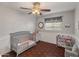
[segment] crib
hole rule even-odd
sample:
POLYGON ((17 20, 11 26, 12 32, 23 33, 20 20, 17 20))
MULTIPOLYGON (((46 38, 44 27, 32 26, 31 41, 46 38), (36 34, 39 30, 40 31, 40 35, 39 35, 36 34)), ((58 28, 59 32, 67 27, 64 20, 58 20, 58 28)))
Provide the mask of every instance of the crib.
POLYGON ((11 44, 10 42, 11 46, 11 50, 16 52, 17 56, 24 51, 27 50, 32 47, 36 45, 35 38, 34 40, 32 34, 28 31, 18 31, 20 32, 10 33, 10 40, 11 44))

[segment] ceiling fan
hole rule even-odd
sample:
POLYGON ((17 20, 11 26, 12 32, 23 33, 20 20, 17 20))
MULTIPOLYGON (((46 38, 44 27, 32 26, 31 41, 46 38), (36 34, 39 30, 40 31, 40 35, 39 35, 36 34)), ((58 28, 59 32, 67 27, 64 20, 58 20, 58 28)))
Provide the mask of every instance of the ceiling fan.
POLYGON ((40 7, 40 3, 38 2, 34 2, 32 8, 20 7, 20 8, 25 10, 29 10, 31 12, 28 12, 28 14, 41 15, 42 15, 42 12, 50 12, 52 10, 48 9, 41 9, 40 7))

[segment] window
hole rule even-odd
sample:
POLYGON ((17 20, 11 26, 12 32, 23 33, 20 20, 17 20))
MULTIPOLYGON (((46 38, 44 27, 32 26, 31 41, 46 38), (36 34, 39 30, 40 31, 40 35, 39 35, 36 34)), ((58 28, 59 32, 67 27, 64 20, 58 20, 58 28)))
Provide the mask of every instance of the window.
POLYGON ((62 24, 63 26, 62 18, 60 17, 52 17, 54 18, 49 18, 45 19, 45 30, 62 30, 62 24))

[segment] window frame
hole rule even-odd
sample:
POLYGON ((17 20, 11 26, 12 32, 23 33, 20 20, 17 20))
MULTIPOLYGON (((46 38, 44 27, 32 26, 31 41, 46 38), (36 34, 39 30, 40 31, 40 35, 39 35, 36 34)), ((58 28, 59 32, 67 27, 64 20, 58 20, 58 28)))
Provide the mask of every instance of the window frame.
POLYGON ((63 27, 63 25, 62 16, 58 16, 58 17, 46 18, 45 21, 45 26, 44 27, 45 31, 62 31, 63 27), (54 27, 56 24, 54 23, 62 23, 60 24, 61 26, 59 27, 62 27, 58 29, 54 28, 48 28, 52 30, 50 30, 46 29, 46 23, 50 23, 55 24, 54 27), (46 20, 47 20, 47 21, 46 22, 46 20), (52 21, 53 22, 51 22, 51 21, 52 21))

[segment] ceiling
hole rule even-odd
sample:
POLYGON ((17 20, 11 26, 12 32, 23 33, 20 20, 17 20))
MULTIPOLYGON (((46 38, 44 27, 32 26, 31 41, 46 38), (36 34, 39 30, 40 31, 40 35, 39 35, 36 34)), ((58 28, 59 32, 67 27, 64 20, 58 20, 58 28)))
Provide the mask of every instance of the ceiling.
MULTIPOLYGON (((73 10, 76 6, 78 3, 79 2, 40 2, 41 4, 41 8, 46 8, 51 9, 51 12, 47 12, 43 14, 53 13, 65 11, 69 10, 73 10)), ((3 6, 14 9, 15 10, 19 10, 25 12, 27 10, 24 10, 20 9, 21 6, 29 8, 33 8, 32 7, 33 2, 0 2, 0 6, 3 6)))

